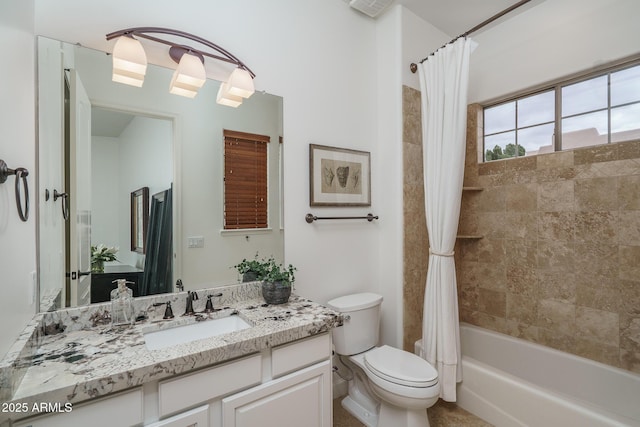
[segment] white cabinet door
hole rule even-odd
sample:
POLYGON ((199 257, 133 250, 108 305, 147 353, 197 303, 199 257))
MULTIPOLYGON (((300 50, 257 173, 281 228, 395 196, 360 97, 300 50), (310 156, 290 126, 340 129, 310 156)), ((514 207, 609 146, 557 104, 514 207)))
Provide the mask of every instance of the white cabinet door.
POLYGON ((149 425, 146 427, 208 427, 209 425, 208 417, 209 413, 209 405, 204 405, 169 418, 149 425))
POLYGON ((223 422, 224 427, 301 427, 332 427, 331 398, 331 367, 329 361, 325 361, 272 381, 226 398, 222 400, 223 422))

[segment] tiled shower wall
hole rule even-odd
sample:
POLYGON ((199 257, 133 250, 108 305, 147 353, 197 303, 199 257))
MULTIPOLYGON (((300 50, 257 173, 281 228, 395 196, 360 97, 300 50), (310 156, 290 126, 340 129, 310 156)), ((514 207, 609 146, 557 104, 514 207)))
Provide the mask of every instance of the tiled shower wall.
POLYGON ((404 337, 403 341, 405 350, 413 352, 415 341, 421 338, 422 324, 422 314, 428 259, 428 236, 426 226, 423 181, 422 146, 420 92, 403 85, 403 158, 404 180, 403 196, 404 202, 403 210, 404 224, 404 283, 403 292, 404 314, 403 325, 404 337))
MULTIPOLYGON (((483 191, 464 191, 459 234, 482 235, 483 239, 459 239, 456 246, 456 256, 460 317, 463 321, 636 372, 640 372, 640 140, 563 152, 477 164, 477 146, 481 132, 481 106, 473 105, 468 109, 467 148, 464 185, 482 187, 483 191)), ((414 250, 417 228, 415 216, 424 219, 424 208, 414 207, 415 184, 409 184, 419 174, 406 148, 411 144, 405 131, 405 318, 405 348, 410 349, 421 332, 422 307, 414 307, 422 277, 426 275, 426 256, 414 250)), ((405 127, 420 127, 419 117, 411 109, 419 92, 405 87, 405 127)))

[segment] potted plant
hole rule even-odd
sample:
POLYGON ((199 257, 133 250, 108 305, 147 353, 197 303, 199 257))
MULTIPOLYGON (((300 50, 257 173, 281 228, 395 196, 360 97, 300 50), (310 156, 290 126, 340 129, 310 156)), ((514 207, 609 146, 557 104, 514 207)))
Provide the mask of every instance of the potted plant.
POLYGON ((99 246, 91 246, 91 271, 95 273, 104 273, 104 261, 117 261, 116 254, 120 248, 116 247, 108 247, 102 244, 97 245, 99 246))
POLYGON ((254 259, 250 260, 244 259, 239 263, 233 266, 242 276, 242 282, 249 282, 259 280, 261 280, 262 276, 263 269, 263 265, 265 261, 258 260, 258 253, 256 253, 254 259))
POLYGON ((263 297, 268 304, 282 304, 287 302, 291 293, 292 286, 295 280, 295 274, 296 268, 290 264, 285 268, 282 263, 278 264, 272 256, 262 266, 262 291, 263 297))

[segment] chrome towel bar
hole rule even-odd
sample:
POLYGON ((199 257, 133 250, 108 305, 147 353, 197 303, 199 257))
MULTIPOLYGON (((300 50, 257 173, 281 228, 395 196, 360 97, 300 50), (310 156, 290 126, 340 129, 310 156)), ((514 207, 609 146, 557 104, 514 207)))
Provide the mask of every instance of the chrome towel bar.
POLYGON ((351 219, 365 219, 369 222, 371 222, 375 219, 376 220, 380 218, 370 213, 366 216, 362 216, 358 217, 356 216, 336 217, 319 217, 309 213, 305 217, 306 223, 312 223, 317 220, 328 220, 351 219))

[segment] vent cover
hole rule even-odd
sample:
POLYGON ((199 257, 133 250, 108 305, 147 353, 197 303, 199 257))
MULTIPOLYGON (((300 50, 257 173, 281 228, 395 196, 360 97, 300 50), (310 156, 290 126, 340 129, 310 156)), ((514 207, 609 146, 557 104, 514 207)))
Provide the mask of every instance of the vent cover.
POLYGON ((350 6, 355 9, 373 18, 377 17, 380 13, 386 9, 394 0, 345 0, 348 1, 350 6))

